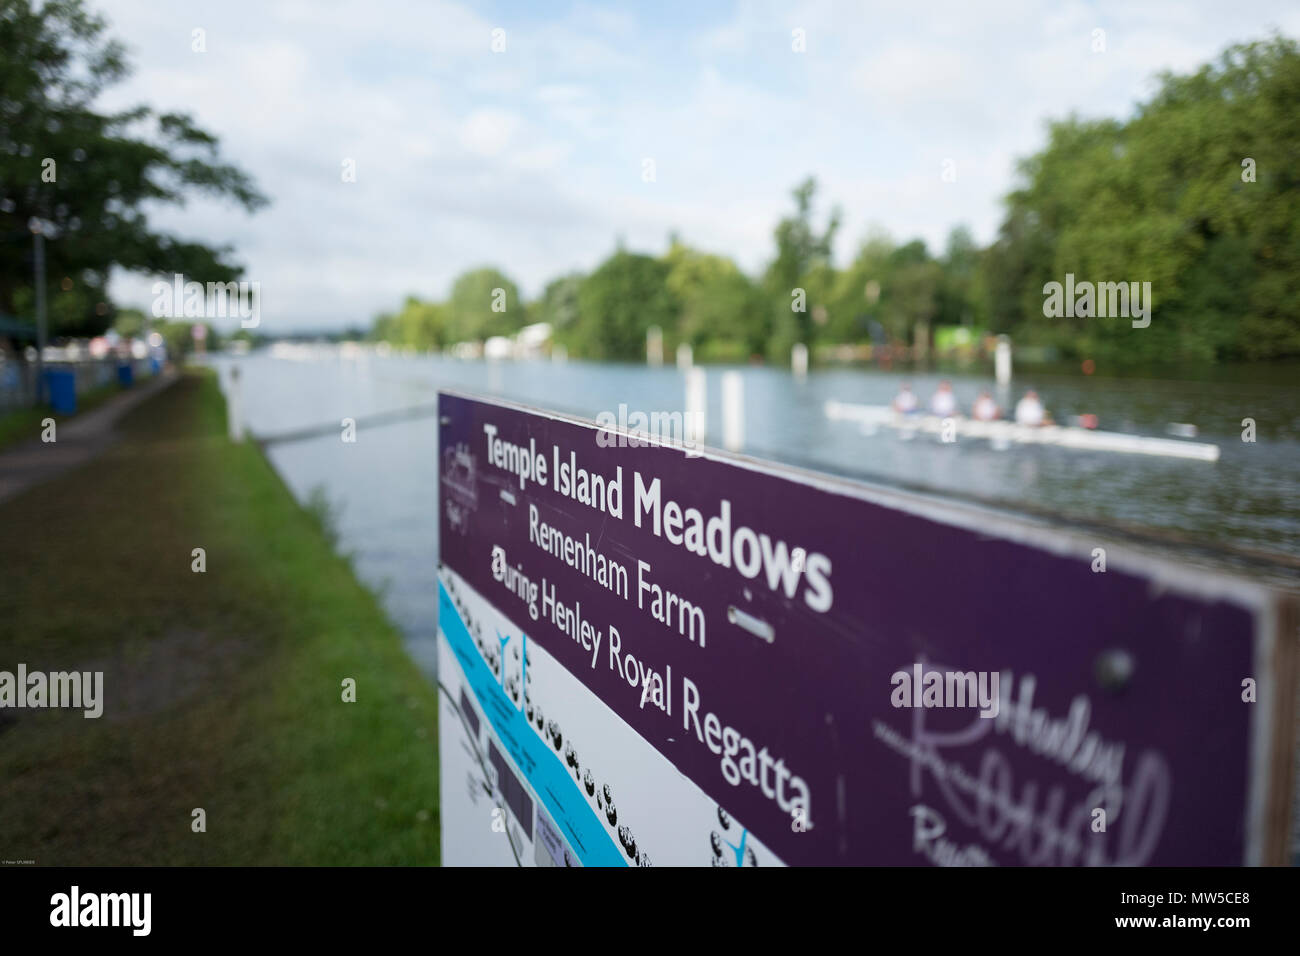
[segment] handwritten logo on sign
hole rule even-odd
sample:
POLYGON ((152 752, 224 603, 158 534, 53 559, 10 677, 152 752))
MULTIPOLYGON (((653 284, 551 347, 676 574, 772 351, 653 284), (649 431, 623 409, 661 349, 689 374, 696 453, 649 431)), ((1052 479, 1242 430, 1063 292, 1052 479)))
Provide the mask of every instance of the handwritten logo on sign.
POLYGON ((1033 674, 1022 674, 1017 683, 1010 672, 1002 672, 999 713, 992 719, 975 718, 955 731, 927 729, 928 710, 912 709, 911 739, 879 720, 872 722, 875 737, 910 761, 910 795, 919 802, 912 807, 914 851, 940 864, 955 865, 990 862, 997 851, 1016 854, 1015 862, 1030 865, 1145 865, 1154 853, 1164 828, 1172 792, 1172 779, 1166 759, 1154 750, 1143 750, 1132 761, 1125 777, 1125 743, 1108 740, 1089 726, 1093 707, 1087 694, 1076 695, 1063 717, 1033 704, 1036 680, 1033 674), (1018 781, 1007 753, 1030 753, 1068 775, 1018 781), (985 843, 960 846, 955 842, 955 828, 968 835, 972 828, 985 843), (1109 826, 1099 833, 1091 825, 1097 808, 1104 810, 1109 826), (978 760, 977 767, 964 763, 962 758, 978 760))

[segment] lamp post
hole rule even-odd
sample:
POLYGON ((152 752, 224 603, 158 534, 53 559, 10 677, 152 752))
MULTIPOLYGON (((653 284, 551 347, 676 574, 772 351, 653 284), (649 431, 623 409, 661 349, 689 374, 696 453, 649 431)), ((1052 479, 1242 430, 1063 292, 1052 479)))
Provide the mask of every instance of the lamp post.
POLYGON ((43 405, 45 388, 44 380, 43 357, 47 339, 46 312, 44 223, 34 217, 29 221, 29 227, 34 237, 34 259, 36 306, 37 316, 36 405, 43 405))

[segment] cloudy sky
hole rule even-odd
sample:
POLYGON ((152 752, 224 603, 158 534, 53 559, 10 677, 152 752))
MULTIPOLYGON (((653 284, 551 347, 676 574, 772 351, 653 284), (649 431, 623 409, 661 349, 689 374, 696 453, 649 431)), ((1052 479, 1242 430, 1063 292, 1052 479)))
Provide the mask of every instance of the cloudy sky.
MULTIPOLYGON (((365 324, 409 295, 443 298, 457 273, 486 263, 501 267, 532 297, 556 274, 593 268, 621 241, 632 250, 661 253, 674 229, 692 245, 731 256, 755 274, 772 254, 772 227, 791 204, 790 189, 806 175, 818 178, 822 210, 837 202, 845 212, 836 261, 846 262, 872 227, 940 249, 953 225, 967 224, 982 243, 995 236, 1002 197, 1014 183, 1015 161, 1043 145, 1045 120, 1070 114, 1122 117, 1149 95, 1159 70, 1190 71, 1233 42, 1263 38, 1272 29, 1300 37, 1300 5, 1291 0, 1115 2, 790 2, 518 3, 427 0, 220 0, 214 1, 92 0, 130 50, 136 73, 101 100, 109 108, 143 101, 159 109, 188 111, 222 141, 224 156, 249 171, 274 204, 251 218, 235 207, 201 201, 155 214, 156 224, 192 239, 234 245, 250 279, 261 283, 264 332, 365 324), (343 162, 355 160, 356 182, 343 182, 343 162), (205 52, 193 51, 195 29, 203 30, 205 52), (1093 51, 1097 30, 1104 31, 1104 52, 1093 51)), ((148 308, 151 277, 119 276, 113 286, 118 302, 148 308)))

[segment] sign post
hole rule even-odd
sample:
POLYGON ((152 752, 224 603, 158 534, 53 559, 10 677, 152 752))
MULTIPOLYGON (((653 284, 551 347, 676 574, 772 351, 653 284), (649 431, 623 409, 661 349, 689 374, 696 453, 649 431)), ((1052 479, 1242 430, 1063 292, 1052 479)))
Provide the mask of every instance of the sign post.
POLYGON ((1176 566, 1163 558, 999 514, 703 449, 669 445, 560 414, 441 392, 439 620, 441 812, 445 864, 774 866, 779 864, 1218 865, 1281 862, 1289 796, 1295 679, 1294 602, 1244 579, 1176 566))

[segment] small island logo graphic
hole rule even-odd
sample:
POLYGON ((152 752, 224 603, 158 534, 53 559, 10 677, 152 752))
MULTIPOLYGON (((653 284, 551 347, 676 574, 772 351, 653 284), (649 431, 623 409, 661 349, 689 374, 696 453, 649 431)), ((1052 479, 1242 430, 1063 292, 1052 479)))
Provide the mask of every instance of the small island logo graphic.
POLYGON ((461 534, 467 533, 470 514, 477 508, 477 480, 475 459, 464 442, 444 450, 441 482, 444 489, 443 500, 448 521, 452 529, 461 534))

